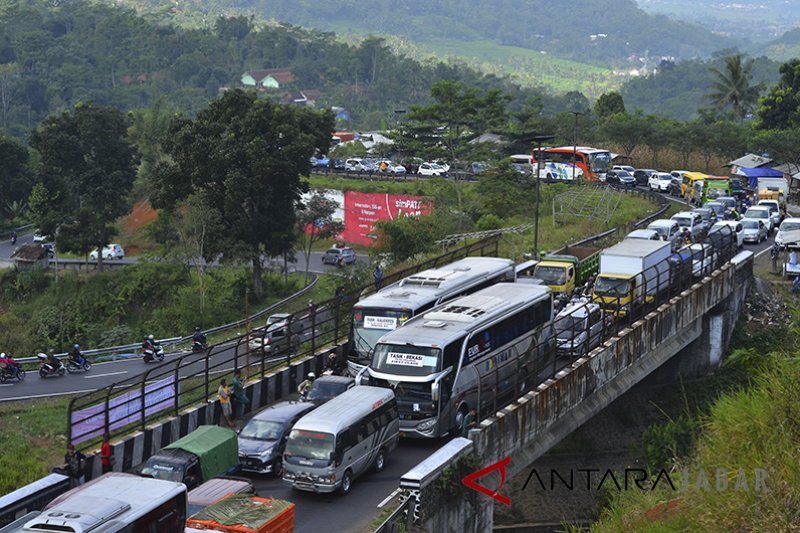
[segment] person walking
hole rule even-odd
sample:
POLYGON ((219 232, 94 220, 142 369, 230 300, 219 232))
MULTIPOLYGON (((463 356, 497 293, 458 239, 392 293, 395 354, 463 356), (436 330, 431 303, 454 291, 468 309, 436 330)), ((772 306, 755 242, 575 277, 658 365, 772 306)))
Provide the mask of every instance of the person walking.
POLYGON ((235 409, 234 411, 236 419, 241 419, 243 416, 245 407, 249 402, 243 387, 243 381, 241 377, 241 370, 237 369, 234 373, 234 376, 232 382, 233 394, 233 398, 235 401, 235 409))
POLYGON ((218 391, 218 397, 222 411, 222 415, 228 427, 235 427, 231 419, 231 393, 225 379, 221 379, 218 391))
POLYGON ((374 280, 375 291, 377 292, 379 289, 380 285, 383 275, 380 265, 376 265, 375 269, 373 274, 374 280))
POLYGON ((113 459, 112 452, 110 444, 110 436, 107 432, 103 437, 103 440, 101 446, 101 457, 102 473, 104 474, 112 470, 114 460, 113 459))
POLYGON ((85 459, 86 459, 85 455, 80 452, 76 451, 73 444, 69 444, 65 456, 66 472, 70 479, 70 486, 73 488, 79 485, 83 484, 85 478, 84 473, 85 459))

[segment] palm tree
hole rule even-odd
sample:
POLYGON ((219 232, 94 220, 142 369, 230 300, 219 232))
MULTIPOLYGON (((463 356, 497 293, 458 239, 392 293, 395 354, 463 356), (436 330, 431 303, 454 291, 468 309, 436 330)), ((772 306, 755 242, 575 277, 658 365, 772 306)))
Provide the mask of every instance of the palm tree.
POLYGON ((722 110, 728 107, 732 108, 734 115, 741 123, 747 115, 756 105, 763 84, 751 85, 753 58, 746 59, 740 54, 724 57, 724 69, 710 68, 715 78, 711 85, 712 92, 708 97, 718 110, 722 110))

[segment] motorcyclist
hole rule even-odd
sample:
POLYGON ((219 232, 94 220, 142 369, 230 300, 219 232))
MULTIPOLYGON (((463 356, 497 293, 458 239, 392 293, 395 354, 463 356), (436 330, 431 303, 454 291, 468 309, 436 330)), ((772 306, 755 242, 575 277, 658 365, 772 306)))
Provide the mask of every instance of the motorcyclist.
POLYGON ((142 344, 142 350, 144 354, 145 352, 145 357, 149 359, 155 355, 157 351, 157 344, 155 341, 154 335, 151 334, 145 338, 142 344))
POLYGON ((297 390, 301 395, 304 399, 306 397, 316 377, 313 371, 307 374, 307 379, 305 380, 299 385, 297 390))
POLYGON ((11 236, 11 244, 14 245, 16 244, 18 236, 17 235, 16 231, 12 231, 11 236))
POLYGON ((198 343, 205 346, 206 342, 206 335, 202 333, 200 326, 196 326, 195 331, 192 337, 194 342, 198 343))
POLYGON ((688 228, 684 227, 682 236, 685 243, 685 244, 690 245, 692 244, 692 237, 691 233, 688 228))
POLYGON ((13 378, 16 378, 19 371, 19 367, 11 355, 11 354, 0 353, 0 370, 4 371, 13 378))
POLYGON ((69 353, 70 358, 76 365, 81 366, 85 365, 86 360, 83 356, 80 350, 80 345, 76 343, 73 347, 73 350, 69 353))
POLYGON ((58 371, 63 365, 60 360, 56 357, 53 349, 49 349, 47 354, 41 353, 37 354, 37 358, 40 360, 41 366, 45 366, 48 367, 48 372, 51 373, 58 371))

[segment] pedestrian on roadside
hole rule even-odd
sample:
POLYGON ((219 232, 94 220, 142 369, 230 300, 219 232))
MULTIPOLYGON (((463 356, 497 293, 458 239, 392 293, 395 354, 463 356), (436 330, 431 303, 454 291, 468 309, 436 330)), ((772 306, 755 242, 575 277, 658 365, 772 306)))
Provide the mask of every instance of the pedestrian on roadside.
POLYGON ((249 402, 243 387, 243 381, 241 377, 241 369, 235 370, 232 382, 233 394, 233 398, 235 401, 235 418, 240 420, 243 416, 245 407, 249 402))
POLYGON ((73 488, 84 483, 85 478, 84 473, 85 459, 86 459, 85 455, 80 452, 76 451, 73 444, 69 444, 65 456, 66 471, 68 476, 70 477, 70 486, 73 488))
POLYGON ((477 413, 475 408, 472 408, 464 418, 462 425, 462 437, 467 437, 469 430, 474 428, 477 424, 477 413))
POLYGON ((103 440, 101 446, 101 451, 100 455, 101 457, 102 473, 104 474, 111 471, 113 466, 114 461, 110 444, 110 436, 107 432, 103 437, 103 440))
POLYGON ((378 292, 383 275, 383 274, 379 264, 376 264, 375 269, 373 274, 374 280, 375 291, 378 292))
POLYGON ((235 427, 231 419, 231 393, 228 387, 225 379, 221 379, 218 391, 218 397, 222 411, 222 415, 228 427, 235 427))
POLYGON ((792 285, 792 293, 796 294, 800 293, 800 275, 796 275, 794 279, 792 285))
POLYGON ((773 274, 778 274, 778 262, 780 254, 780 245, 776 242, 774 242, 771 249, 770 255, 772 262, 772 270, 773 274))

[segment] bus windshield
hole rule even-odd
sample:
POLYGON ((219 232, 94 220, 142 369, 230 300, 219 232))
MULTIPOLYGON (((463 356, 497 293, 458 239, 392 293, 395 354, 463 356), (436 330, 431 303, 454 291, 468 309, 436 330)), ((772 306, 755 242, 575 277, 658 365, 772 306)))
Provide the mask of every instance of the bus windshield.
POLYGON ((611 156, 609 152, 598 152, 588 154, 590 167, 593 173, 605 173, 611 166, 611 156))
POLYGON ((334 450, 334 437, 332 434, 314 431, 292 429, 285 447, 285 454, 293 457, 317 460, 329 460, 331 454, 334 450))
POLYGON ((439 348, 403 345, 378 344, 375 349, 371 367, 376 371, 381 372, 406 376, 425 376, 438 371, 441 351, 439 348))
POLYGON ((628 280, 624 279, 620 279, 608 278, 600 276, 596 280, 594 288, 594 292, 600 295, 616 297, 626 296, 628 287, 628 280))
POLYGON ((535 269, 534 277, 542 280, 547 285, 563 285, 566 281, 566 271, 563 267, 538 265, 535 269))
POLYGON ((398 311, 390 309, 368 308, 355 308, 353 316, 353 333, 355 349, 358 353, 359 358, 370 358, 373 350, 378 341, 384 334, 397 328, 410 318, 411 314, 408 310, 398 311))

